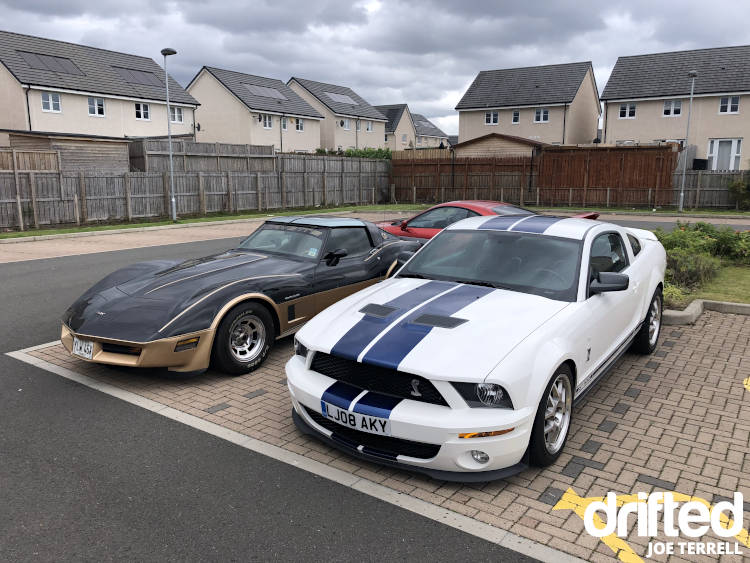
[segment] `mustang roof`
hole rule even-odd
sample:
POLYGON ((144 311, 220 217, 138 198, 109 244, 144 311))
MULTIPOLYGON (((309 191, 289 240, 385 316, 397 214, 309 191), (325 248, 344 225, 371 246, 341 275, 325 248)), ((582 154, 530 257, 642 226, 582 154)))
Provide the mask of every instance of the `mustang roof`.
POLYGON ((342 217, 326 217, 304 216, 288 216, 269 219, 266 223, 287 224, 295 224, 322 227, 360 227, 367 226, 365 222, 358 219, 342 217))
POLYGON ((593 227, 603 224, 602 222, 587 219, 538 215, 522 216, 486 216, 469 218, 450 225, 447 229, 476 230, 490 230, 532 233, 573 239, 582 240, 587 232, 593 227))

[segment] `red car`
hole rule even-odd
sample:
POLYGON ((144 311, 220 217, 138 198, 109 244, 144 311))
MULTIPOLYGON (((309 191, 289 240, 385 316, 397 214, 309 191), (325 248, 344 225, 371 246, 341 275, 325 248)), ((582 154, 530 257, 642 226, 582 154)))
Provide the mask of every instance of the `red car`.
MULTIPOLYGON (((425 239, 429 239, 451 224, 463 219, 475 216, 499 215, 504 216, 519 216, 536 215, 535 212, 503 202, 492 201, 468 200, 466 201, 456 201, 439 204, 409 219, 378 223, 379 227, 391 234, 401 237, 409 237, 425 239)), ((577 215, 575 217, 594 219, 598 217, 600 213, 590 212, 577 215)))

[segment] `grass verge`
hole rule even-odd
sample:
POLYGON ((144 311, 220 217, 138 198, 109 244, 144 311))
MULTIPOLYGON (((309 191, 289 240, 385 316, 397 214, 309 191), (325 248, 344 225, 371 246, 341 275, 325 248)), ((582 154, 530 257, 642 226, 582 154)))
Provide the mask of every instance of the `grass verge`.
POLYGON ((595 211, 603 214, 612 213, 625 213, 635 215, 676 215, 683 216, 687 219, 695 215, 726 216, 741 216, 750 218, 750 211, 744 211, 732 209, 686 209, 683 213, 679 213, 676 208, 659 208, 655 210, 641 208, 619 207, 556 207, 525 205, 526 208, 536 211, 548 211, 552 213, 556 211, 563 212, 582 212, 595 211))
POLYGON ((665 305, 671 308, 683 309, 695 299, 702 299, 743 303, 750 303, 750 266, 728 265, 720 269, 716 277, 699 288, 674 299, 667 300, 665 305))

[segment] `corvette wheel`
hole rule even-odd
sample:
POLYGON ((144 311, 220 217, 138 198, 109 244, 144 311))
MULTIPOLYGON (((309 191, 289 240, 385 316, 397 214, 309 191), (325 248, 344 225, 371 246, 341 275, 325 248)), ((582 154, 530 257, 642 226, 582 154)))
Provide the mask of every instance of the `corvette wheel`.
POLYGON ((274 341, 274 326, 269 314, 263 306, 255 303, 246 303, 238 306, 230 311, 224 318, 220 324, 215 337, 212 352, 212 359, 215 366, 218 370, 231 375, 240 375, 254 370, 264 361, 274 341))
POLYGON ((661 290, 657 290, 652 298, 646 318, 635 338, 632 345, 632 349, 636 352, 643 354, 650 354, 656 349, 661 328, 662 322, 663 299, 661 290))
POLYGON ((573 398, 571 369, 566 365, 562 365, 556 372, 551 379, 546 388, 536 414, 530 440, 530 456, 532 464, 540 466, 547 466, 553 463, 560 455, 566 442, 569 431, 572 414, 572 402, 573 398))

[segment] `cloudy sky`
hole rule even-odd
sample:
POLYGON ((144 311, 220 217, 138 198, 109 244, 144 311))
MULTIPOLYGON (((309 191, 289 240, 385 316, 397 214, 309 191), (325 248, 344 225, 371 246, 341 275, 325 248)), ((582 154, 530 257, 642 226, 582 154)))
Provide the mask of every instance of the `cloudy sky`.
POLYGON ((224 0, 220 2, 193 0, 159 2, 152 0, 0 0, 0 29, 81 43, 160 59, 160 48, 171 45, 180 53, 170 59, 170 72, 184 86, 204 64, 285 80, 295 76, 350 86, 372 104, 407 102, 413 112, 426 114, 449 134, 457 133, 458 119, 453 108, 479 70, 592 60, 599 89, 603 88, 618 55, 624 55, 750 43, 750 3, 729 0, 662 2, 650 0, 508 0, 420 1, 386 0, 344 1, 224 0))

